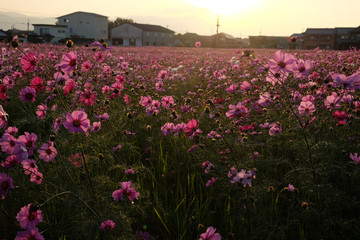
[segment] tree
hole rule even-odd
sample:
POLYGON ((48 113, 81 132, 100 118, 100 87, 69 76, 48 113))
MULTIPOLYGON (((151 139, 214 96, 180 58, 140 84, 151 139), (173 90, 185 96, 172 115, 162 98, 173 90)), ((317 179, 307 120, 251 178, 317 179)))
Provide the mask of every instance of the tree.
POLYGON ((121 25, 125 23, 134 23, 134 20, 129 18, 122 18, 118 17, 113 21, 109 20, 108 23, 108 36, 110 40, 111 38, 111 29, 121 25))

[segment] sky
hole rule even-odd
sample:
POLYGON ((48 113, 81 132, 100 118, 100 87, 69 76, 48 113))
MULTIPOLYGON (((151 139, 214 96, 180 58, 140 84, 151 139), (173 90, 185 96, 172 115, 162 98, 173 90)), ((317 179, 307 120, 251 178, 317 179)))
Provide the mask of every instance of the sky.
MULTIPOLYGON (((294 33, 300 33, 309 28, 360 27, 360 0, 354 0, 237 0, 132 0, 63 0, 59 1, 51 0, 17 0, 5 1, 1 0, 0 13, 15 12, 36 17, 47 17, 54 18, 78 11, 90 12, 108 16, 111 21, 117 17, 130 18, 139 23, 160 25, 182 34, 189 32, 196 33, 200 35, 211 35, 216 33, 217 16, 219 16, 219 32, 224 32, 236 37, 244 37, 261 35, 276 36, 289 36, 294 33)), ((0 28, 3 28, 0 21, 0 28)))

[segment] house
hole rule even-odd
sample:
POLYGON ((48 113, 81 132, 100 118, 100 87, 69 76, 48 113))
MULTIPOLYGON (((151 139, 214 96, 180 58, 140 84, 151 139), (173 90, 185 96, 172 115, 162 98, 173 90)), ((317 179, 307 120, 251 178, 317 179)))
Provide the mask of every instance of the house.
POLYGON ((7 39, 7 35, 6 32, 4 32, 1 28, 0 31, 0 41, 2 41, 6 39, 7 39))
POLYGON ((325 49, 329 50, 331 49, 335 49, 336 34, 336 30, 335 29, 323 28, 308 28, 304 33, 304 43, 303 48, 306 49, 314 49, 318 47, 321 49, 325 49))
POLYGON ((35 34, 40 36, 43 40, 43 41, 53 43, 58 43, 62 40, 66 39, 67 37, 66 32, 67 26, 63 25, 59 25, 41 24, 33 24, 34 28, 34 32, 35 34))
POLYGON ((158 25, 143 24, 133 23, 125 23, 121 25, 112 29, 111 28, 112 43, 113 45, 128 46, 174 46, 175 37, 174 35, 174 31, 168 29, 158 25))
POLYGON ((341 28, 337 27, 336 29, 335 27, 336 33, 336 38, 335 49, 340 50, 346 50, 351 48, 352 47, 356 47, 356 48, 360 47, 360 27, 356 28, 341 28))
POLYGON ((249 36, 250 46, 250 48, 264 48, 283 49, 288 49, 290 46, 286 36, 249 36))
POLYGON ((78 39, 86 42, 97 41, 101 39, 107 39, 108 35, 108 18, 109 17, 93 13, 79 11, 72 13, 58 17, 57 16, 58 21, 58 25, 66 26, 66 37, 74 40, 78 39))

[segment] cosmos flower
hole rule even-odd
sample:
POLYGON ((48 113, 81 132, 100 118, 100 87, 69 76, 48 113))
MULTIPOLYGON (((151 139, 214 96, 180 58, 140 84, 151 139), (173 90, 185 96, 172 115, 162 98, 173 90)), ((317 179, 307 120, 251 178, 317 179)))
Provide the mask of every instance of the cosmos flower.
POLYGON ((60 63, 60 66, 63 71, 68 74, 75 70, 78 62, 78 58, 77 54, 74 51, 64 54, 60 63))
POLYGON ((21 228, 26 229, 30 229, 35 227, 38 223, 43 221, 42 212, 42 210, 38 209, 38 207, 34 204, 29 204, 25 206, 21 208, 21 209, 17 214, 16 218, 19 223, 21 228))
POLYGON ((214 228, 210 226, 210 227, 207 228, 206 232, 200 235, 200 239, 198 240, 221 240, 222 237, 221 236, 219 233, 216 233, 216 228, 214 228))
POLYGON ((22 65, 22 68, 24 72, 25 73, 34 71, 34 69, 36 66, 37 62, 37 58, 36 58, 34 53, 29 52, 25 54, 24 54, 20 61, 22 65))
POLYGON ((87 115, 85 112, 81 111, 74 111, 71 113, 67 113, 66 118, 65 122, 64 120, 63 123, 64 127, 68 129, 71 133, 78 132, 87 132, 90 126, 90 121, 87 117, 87 115))

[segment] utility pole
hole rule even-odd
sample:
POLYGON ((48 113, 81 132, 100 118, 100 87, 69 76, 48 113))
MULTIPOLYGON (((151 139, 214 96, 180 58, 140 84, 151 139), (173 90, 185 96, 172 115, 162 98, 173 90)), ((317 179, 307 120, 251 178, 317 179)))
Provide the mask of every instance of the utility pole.
POLYGON ((217 26, 216 35, 216 48, 218 48, 218 40, 219 36, 218 35, 219 25, 220 27, 219 22, 219 13, 217 16, 217 23, 216 28, 217 26))
POLYGON ((29 33, 29 20, 28 18, 27 26, 27 30, 29 33))

